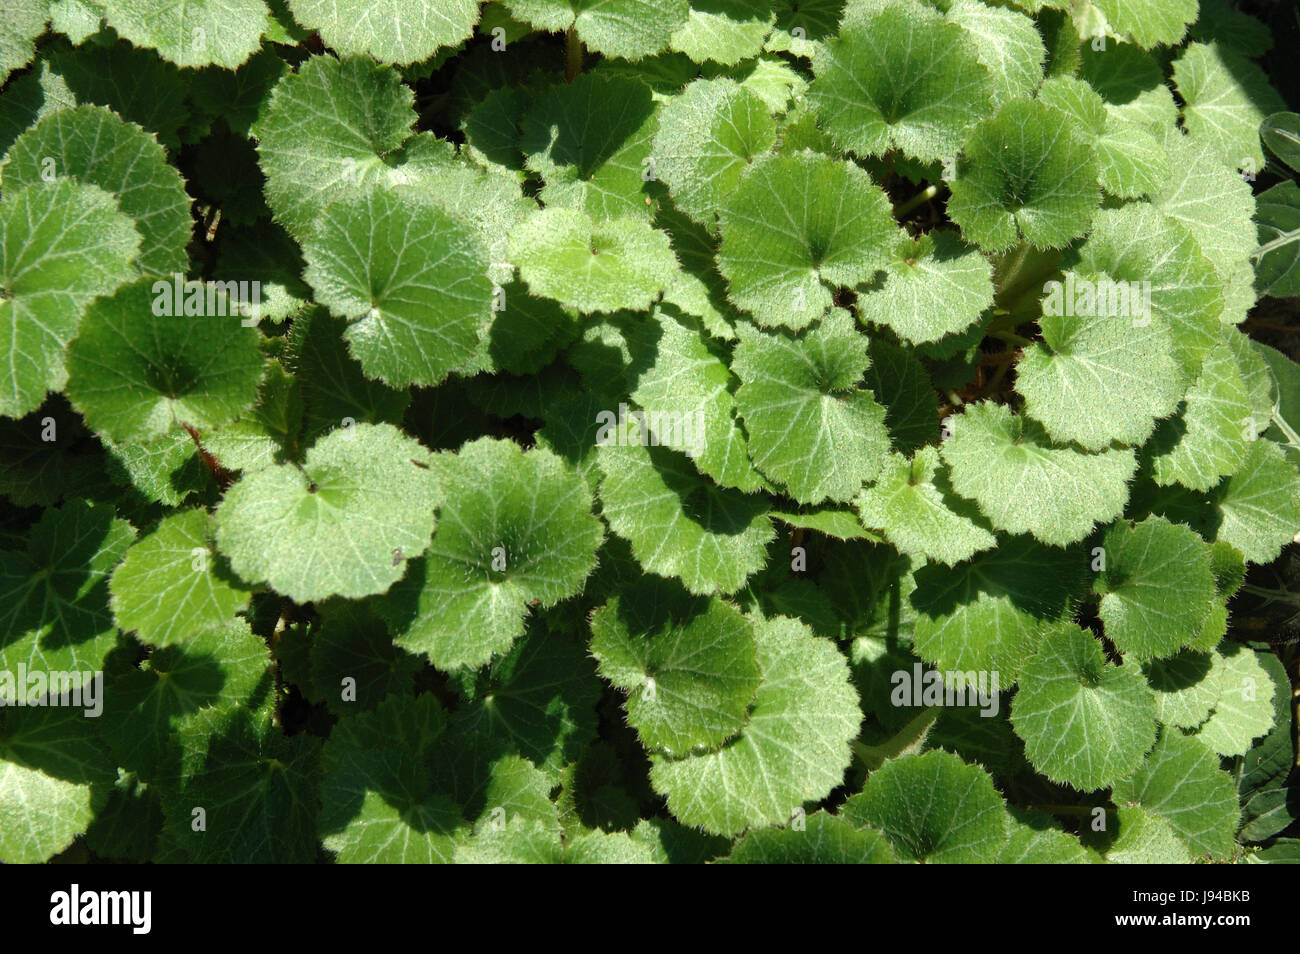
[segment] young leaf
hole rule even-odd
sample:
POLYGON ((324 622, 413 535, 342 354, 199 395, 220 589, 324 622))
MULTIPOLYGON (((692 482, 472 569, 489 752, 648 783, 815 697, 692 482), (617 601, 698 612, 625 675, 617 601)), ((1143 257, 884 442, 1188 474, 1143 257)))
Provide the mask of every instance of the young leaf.
POLYGON ((296 21, 308 29, 317 31, 326 45, 343 55, 368 54, 383 62, 409 64, 430 58, 442 47, 455 46, 470 37, 479 14, 479 3, 475 0, 444 0, 436 4, 411 3, 406 0, 367 0, 363 3, 340 3, 335 0, 290 0, 289 7, 296 21))
POLYGON ((1139 46, 1148 49, 1159 44, 1172 45, 1179 43, 1185 35, 1188 24, 1196 19, 1198 7, 1197 0, 1093 0, 1116 33, 1130 35, 1139 46))
POLYGON ((1225 662, 1219 684, 1220 694, 1208 719, 1196 729, 1195 737, 1223 756, 1245 756, 1253 740, 1267 733, 1274 726, 1273 683, 1254 650, 1237 643, 1224 652, 1225 662))
POLYGON ((1032 94, 1041 82, 1046 51, 1043 40, 1032 18, 1010 9, 986 5, 978 0, 954 0, 945 12, 946 19, 962 27, 975 42, 975 54, 988 71, 992 82, 992 104, 995 108, 1010 100, 1032 94))
POLYGON ((506 5, 513 16, 539 29, 557 32, 572 29, 587 47, 598 53, 634 61, 666 49, 673 34, 685 25, 689 14, 688 0, 599 0, 593 3, 582 0, 506 0, 506 5))
POLYGON ((869 828, 859 828, 843 817, 817 812, 808 817, 802 830, 775 828, 754 829, 748 832, 737 841, 725 862, 733 864, 888 864, 897 861, 893 849, 881 833, 869 828))
POLYGON ((165 59, 182 67, 198 67, 214 64, 230 69, 237 67, 258 49, 261 35, 270 28, 270 14, 262 0, 191 0, 180 5, 166 0, 98 0, 109 26, 135 46, 155 49, 165 59))
POLYGON ((1244 57, 1216 42, 1189 44, 1173 65, 1173 79, 1184 105, 1183 122, 1191 140, 1207 145, 1229 168, 1241 168, 1252 173, 1264 167, 1265 159, 1260 142, 1260 126, 1266 117, 1285 108, 1283 101, 1269 84, 1263 71, 1244 57))
POLYGON ((1204 722, 1221 695, 1223 674, 1225 670, 1224 659, 1217 650, 1208 653, 1189 650, 1183 650, 1176 654, 1162 659, 1151 660, 1142 664, 1144 674, 1156 700, 1156 717, 1161 723, 1182 728, 1194 728, 1204 722))
POLYGON ((282 464, 245 474, 227 492, 217 511, 217 545, 241 578, 265 583, 293 600, 305 602, 335 595, 357 597, 384 592, 406 572, 406 562, 426 550, 435 524, 434 509, 440 498, 438 480, 430 470, 430 452, 390 425, 358 424, 342 427, 319 440, 308 451, 302 464, 282 464), (266 545, 268 538, 279 541, 273 548, 266 545))
POLYGON ((1100 642, 1089 633, 1067 623, 1045 637, 1021 673, 1011 711, 1012 726, 1026 744, 1026 756, 1037 769, 1053 781, 1087 791, 1103 788, 1136 769, 1156 738, 1155 703, 1151 691, 1135 666, 1109 666, 1100 642))
POLYGON ((773 12, 743 0, 692 0, 687 22, 673 34, 670 44, 672 50, 681 52, 697 63, 714 62, 726 65, 734 65, 759 54, 775 20, 773 12))
POLYGON ((1213 539, 1233 544, 1250 562, 1267 563, 1275 559, 1300 528, 1300 475, 1275 443, 1262 439, 1249 443, 1245 459, 1233 475, 1220 483, 1209 495, 1218 520, 1213 539))

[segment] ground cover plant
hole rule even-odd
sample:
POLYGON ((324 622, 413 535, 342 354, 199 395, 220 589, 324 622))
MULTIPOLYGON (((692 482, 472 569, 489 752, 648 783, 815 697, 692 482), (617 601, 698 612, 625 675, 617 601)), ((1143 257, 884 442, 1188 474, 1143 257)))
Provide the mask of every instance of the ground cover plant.
POLYGON ((1294 325, 1300 285, 1300 123, 1291 82, 1274 69, 1300 28, 1287 4, 1209 0, 442 0, 190 0, 4 0, 0 49, 0 727, 0 862, 1270 862, 1300 859, 1293 692, 1300 627, 1300 370, 1294 325))

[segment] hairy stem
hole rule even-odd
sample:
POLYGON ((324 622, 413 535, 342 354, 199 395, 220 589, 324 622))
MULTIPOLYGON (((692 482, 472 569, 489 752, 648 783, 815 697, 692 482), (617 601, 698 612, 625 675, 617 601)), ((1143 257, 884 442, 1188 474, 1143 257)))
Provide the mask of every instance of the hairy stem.
POLYGON ((918 207, 931 200, 938 194, 939 184, 932 184, 910 199, 894 207, 893 212, 894 216, 900 219, 918 207))
POLYGON ((566 33, 566 81, 571 81, 581 73, 583 64, 584 53, 582 40, 578 37, 575 26, 571 26, 566 33))

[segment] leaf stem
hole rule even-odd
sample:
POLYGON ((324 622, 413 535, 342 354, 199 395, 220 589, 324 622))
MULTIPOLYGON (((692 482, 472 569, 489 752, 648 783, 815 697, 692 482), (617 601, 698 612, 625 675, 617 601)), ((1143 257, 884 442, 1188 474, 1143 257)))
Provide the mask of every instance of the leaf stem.
POLYGON ((910 199, 895 206, 893 210, 893 215, 900 219, 921 205, 931 200, 938 194, 939 184, 932 184, 910 199))
POLYGON ((576 31, 576 26, 571 26, 566 33, 566 81, 571 81, 581 73, 584 55, 583 44, 576 31))

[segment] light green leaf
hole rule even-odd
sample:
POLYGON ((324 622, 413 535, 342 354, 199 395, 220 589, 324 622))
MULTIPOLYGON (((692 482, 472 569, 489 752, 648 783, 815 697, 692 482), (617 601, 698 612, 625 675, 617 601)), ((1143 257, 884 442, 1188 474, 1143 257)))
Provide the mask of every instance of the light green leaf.
POLYGON ((1300 296, 1300 185, 1293 181, 1287 180, 1273 186, 1259 195, 1256 202, 1260 244, 1254 255, 1254 287, 1262 295, 1277 297, 1300 296))
POLYGON ((956 155, 967 132, 992 106, 997 86, 978 55, 979 47, 972 35, 956 23, 946 22, 938 13, 918 4, 905 9, 894 4, 843 22, 839 36, 826 41, 813 60, 815 79, 806 94, 821 125, 839 148, 864 156, 881 155, 892 148, 921 161, 932 162, 956 155))
POLYGON ((938 449, 924 446, 910 459, 893 452, 876 483, 862 491, 854 502, 866 527, 881 530, 889 541, 903 553, 936 560, 951 566, 995 545, 995 536, 982 525, 972 507, 954 499, 941 466, 938 449))
POLYGON ((212 522, 210 515, 199 508, 171 514, 158 527, 131 547, 110 580, 111 606, 118 625, 125 631, 135 631, 143 642, 161 646, 190 640, 201 631, 227 623, 248 604, 249 595, 219 564, 211 544, 212 522))
POLYGON ((1249 444, 1245 459, 1235 473, 1216 487, 1210 496, 1218 518, 1214 538, 1232 544, 1252 563, 1267 563, 1275 559, 1300 528, 1300 475, 1273 441, 1261 439, 1249 444))
POLYGON ((1150 660, 1142 664, 1143 672, 1155 696, 1157 719, 1162 723, 1183 728, 1194 728, 1205 721, 1221 694, 1221 684, 1225 669, 1223 656, 1215 650, 1208 653, 1189 650, 1183 650, 1167 658, 1150 660))
POLYGON ((856 693, 850 685, 848 663, 831 642, 815 637, 805 625, 783 616, 754 623, 762 681, 740 737, 715 751, 675 759, 652 754, 651 784, 667 798, 669 810, 683 823, 721 834, 736 834, 747 827, 783 823, 805 802, 820 800, 841 782, 851 757, 848 742, 858 734, 861 717, 856 693))
POLYGON ((960 26, 974 39, 976 56, 988 71, 992 80, 992 104, 995 108, 1009 100, 1032 94, 1042 80, 1046 49, 1037 27, 1031 18, 1011 9, 990 6, 976 0, 954 0, 946 10, 946 18, 960 26))
POLYGON ((947 207, 950 217, 960 226, 964 237, 988 251, 1004 251, 1023 239, 1038 248, 1060 248, 1088 231, 1093 214, 1100 202, 1095 157, 1078 125, 1067 113, 1035 100, 1015 100, 1003 106, 996 115, 978 124, 965 143, 947 207))
POLYGON ((1116 783, 1112 796, 1119 807, 1136 804, 1169 824, 1195 857, 1225 858, 1232 853, 1239 812, 1237 797, 1230 777, 1220 769, 1218 757, 1207 746, 1172 729, 1165 729, 1150 754, 1133 775, 1116 783))
POLYGON ((151 135, 98 106, 82 106, 52 113, 19 137, 6 155, 0 173, 6 192, 44 181, 48 172, 102 188, 116 197, 121 212, 133 219, 142 239, 137 263, 142 273, 167 276, 188 269, 187 246, 193 224, 190 215, 190 201, 176 167, 169 165, 164 150, 151 135))
POLYGON ((916 570, 916 589, 909 595, 910 606, 916 613, 913 648, 919 657, 945 671, 999 671, 1002 683, 1009 686, 1051 622, 1065 617, 1071 608, 1071 594, 1086 565, 1083 553, 1040 545, 1026 537, 1004 538, 996 548, 952 569, 934 563, 916 570))
POLYGON ((859 286, 857 307, 860 318, 893 329, 901 338, 914 343, 934 342, 947 335, 960 333, 979 320, 982 313, 993 304, 992 267, 979 251, 963 244, 954 231, 936 230, 914 238, 902 236, 883 276, 865 286, 859 286))
POLYGON ((1187 844, 1169 821, 1137 803, 1119 807, 1114 823, 1117 833, 1105 856, 1107 862, 1121 864, 1191 864, 1193 859, 1187 844))
POLYGON ((718 253, 719 268, 729 284, 729 297, 739 307, 752 313, 760 325, 804 328, 832 305, 832 288, 866 282, 886 263, 899 234, 886 196, 866 172, 852 163, 806 152, 792 156, 772 156, 755 161, 725 201, 721 213, 722 244, 718 253))
POLYGON ((1158 45, 1175 45, 1184 37, 1188 24, 1196 20, 1198 7, 1197 0, 1093 0, 1115 32, 1131 36, 1134 42, 1145 49, 1158 45))
POLYGON ((693 594, 732 593, 767 563, 766 546, 776 535, 767 516, 769 506, 765 498, 718 487, 698 474, 688 457, 664 448, 644 445, 645 438, 630 428, 620 428, 606 443, 599 445, 597 459, 601 473, 600 494, 603 516, 613 532, 628 541, 639 564, 647 571, 661 576, 678 577, 693 594))
POLYGON ((951 422, 952 437, 943 443, 942 452, 956 492, 975 501, 994 528, 1011 533, 1031 533, 1046 544, 1062 545, 1084 538, 1096 523, 1106 523, 1120 514, 1128 498, 1127 482, 1135 471, 1136 457, 1132 449, 1108 449, 1096 454, 1085 454, 1068 447, 1055 447, 1045 440, 1036 426, 1006 408, 986 401, 966 406, 962 415, 951 422))
POLYGON ((486 828, 455 849, 455 864, 653 864, 654 858, 651 849, 626 833, 584 829, 564 835, 535 821, 515 816, 503 826, 486 828))
POLYGON ((339 2, 335 0, 289 0, 289 8, 297 22, 309 30, 319 32, 324 44, 343 55, 370 54, 382 62, 409 64, 430 58, 442 47, 455 46, 470 37, 478 18, 479 0, 442 0, 434 4, 408 0, 367 0, 357 3, 339 2))
POLYGON ((233 304, 211 286, 193 283, 185 294, 187 304, 201 300, 200 315, 169 315, 158 304, 173 305, 173 282, 142 279, 121 289, 111 297, 98 299, 86 310, 78 335, 67 349, 68 399, 85 416, 88 426, 118 441, 148 440, 163 435, 179 425, 202 430, 231 422, 256 403, 265 365, 258 347, 259 332, 244 325, 233 304))
POLYGON ((1232 644, 1224 649, 1225 664, 1219 682, 1220 694, 1209 717, 1195 732, 1195 737, 1223 756, 1241 756, 1246 754, 1254 740, 1270 731, 1274 727, 1273 683, 1268 673, 1261 664, 1255 651, 1241 644, 1232 644))
POLYGON ((44 31, 49 17, 48 0, 14 0, 6 5, 6 16, 0 24, 0 83, 4 82, 10 73, 26 65, 31 61, 35 51, 35 41, 44 31))
POLYGON ((40 406, 48 390, 57 390, 67 381, 62 351, 74 335, 84 306, 97 295, 111 293, 130 276, 130 263, 140 247, 140 237, 130 219, 119 212, 114 198, 97 187, 58 178, 53 182, 10 188, 0 206, 0 342, 8 356, 9 371, 0 385, 0 414, 18 418, 40 406))
POLYGON ((415 193, 399 196, 391 192, 377 191, 340 201, 328 206, 303 252, 308 266, 304 276, 316 291, 318 301, 352 322, 344 335, 366 374, 396 386, 435 384, 472 356, 478 341, 478 324, 491 308, 492 283, 488 275, 489 258, 473 229, 415 193))
POLYGON ((1241 168, 1253 174, 1263 168, 1265 160, 1260 141, 1260 125, 1266 117, 1285 108, 1283 101, 1270 85, 1264 71, 1243 56, 1217 42, 1205 43, 1194 42, 1188 45, 1173 65, 1173 80, 1183 101, 1183 123, 1192 141, 1207 145, 1228 168, 1241 168))
POLYGON ((996 859, 997 864, 1091 864, 1094 858, 1074 837, 1054 826, 1050 819, 1037 813, 1022 812, 1013 810, 1007 819, 1008 835, 1007 843, 996 859))
POLYGON ((600 522, 591 512, 592 501, 586 484, 562 459, 542 447, 525 453, 511 441, 482 438, 464 445, 457 454, 443 453, 433 463, 443 491, 437 531, 425 556, 389 595, 382 608, 397 628, 396 643, 409 651, 425 653, 439 669, 484 665, 495 653, 506 652, 524 630, 530 603, 546 607, 577 593, 596 563, 595 554, 604 535, 600 522))
POLYGON ((692 749, 716 748, 743 729, 761 679, 754 628, 749 620, 722 600, 688 596, 678 585, 651 580, 623 592, 593 613, 591 650, 601 675, 626 693, 626 716, 646 748, 679 757, 691 754, 692 749))
POLYGON ((685 24, 672 35, 670 49, 684 53, 697 63, 714 62, 730 66, 755 56, 762 50, 764 41, 773 25, 775 16, 765 3, 756 5, 746 0, 691 0, 689 16, 685 24))
POLYGON ((1132 44, 1115 42, 1108 38, 1104 49, 1093 50, 1091 43, 1082 44, 1079 77, 1088 83, 1105 100, 1107 113, 1121 123, 1140 125, 1157 134, 1175 124, 1179 114, 1171 90, 1165 82, 1164 68, 1154 55, 1132 44))
POLYGON ((1204 651, 1210 649, 1203 631, 1208 623, 1216 593, 1209 546, 1191 528, 1173 523, 1160 516, 1151 516, 1137 525, 1121 521, 1109 527, 1103 539, 1104 566, 1093 588, 1102 595, 1099 612, 1107 636, 1119 650, 1143 659, 1171 657, 1184 646, 1204 651))
POLYGON ((1037 769, 1053 781, 1090 792, 1110 785, 1118 778, 1135 770, 1156 738, 1155 704, 1152 692, 1135 666, 1110 666, 1100 642, 1089 633, 1072 624, 1065 624, 1044 638, 1020 674, 1017 693, 1012 703, 1011 721, 1016 733, 1026 742, 1026 756, 1037 769))
POLYGON ((782 331, 768 332, 743 324, 731 367, 742 383, 736 394, 737 408, 748 432, 751 457, 759 471, 787 486, 791 495, 801 503, 814 504, 827 500, 848 501, 879 472, 889 445, 884 412, 869 390, 856 387, 867 367, 867 338, 856 331, 849 315, 837 309, 797 337, 782 331))
POLYGON ((947 752, 936 751, 890 760, 869 775, 863 792, 847 800, 839 814, 859 826, 871 825, 885 834, 901 858, 929 863, 989 863, 996 859, 1006 840, 1006 809, 988 774, 980 766, 966 764, 957 756, 947 752))
POLYGON ((317 441, 308 451, 302 465, 283 464, 244 474, 227 492, 217 511, 217 543, 239 577, 265 583, 292 599, 303 603, 333 595, 357 597, 384 592, 406 572, 406 562, 426 550, 435 524, 434 509, 439 499, 439 483, 430 468, 430 453, 390 425, 360 424, 338 429, 317 441), (278 541, 275 547, 266 546, 268 538, 278 541))
POLYGON ((270 14, 263 0, 188 0, 182 4, 169 0, 97 0, 109 25, 135 46, 155 49, 165 59, 182 67, 198 67, 214 64, 230 69, 237 67, 258 49, 261 36, 271 25, 270 14))
POLYGON ((689 13, 688 0, 506 0, 506 6, 515 18, 528 22, 538 29, 558 32, 572 29, 589 49, 609 57, 619 57, 634 61, 666 49, 673 34, 686 24, 689 13))
POLYGON ((894 851, 881 833, 869 828, 859 828, 845 818, 817 811, 805 819, 803 828, 764 828, 751 830, 737 841, 725 863, 736 864, 887 864, 896 862, 894 851))
POLYGON ((712 228, 717 211, 754 159, 772 149, 777 131, 766 105, 757 95, 729 78, 694 81, 663 107, 651 152, 657 176, 666 184, 677 206, 695 220, 712 228))
POLYGON ((526 220, 510 237, 509 253, 531 291, 587 313, 646 309, 665 290, 679 267, 667 235, 645 223, 626 217, 599 222, 578 209, 548 208, 526 220))

